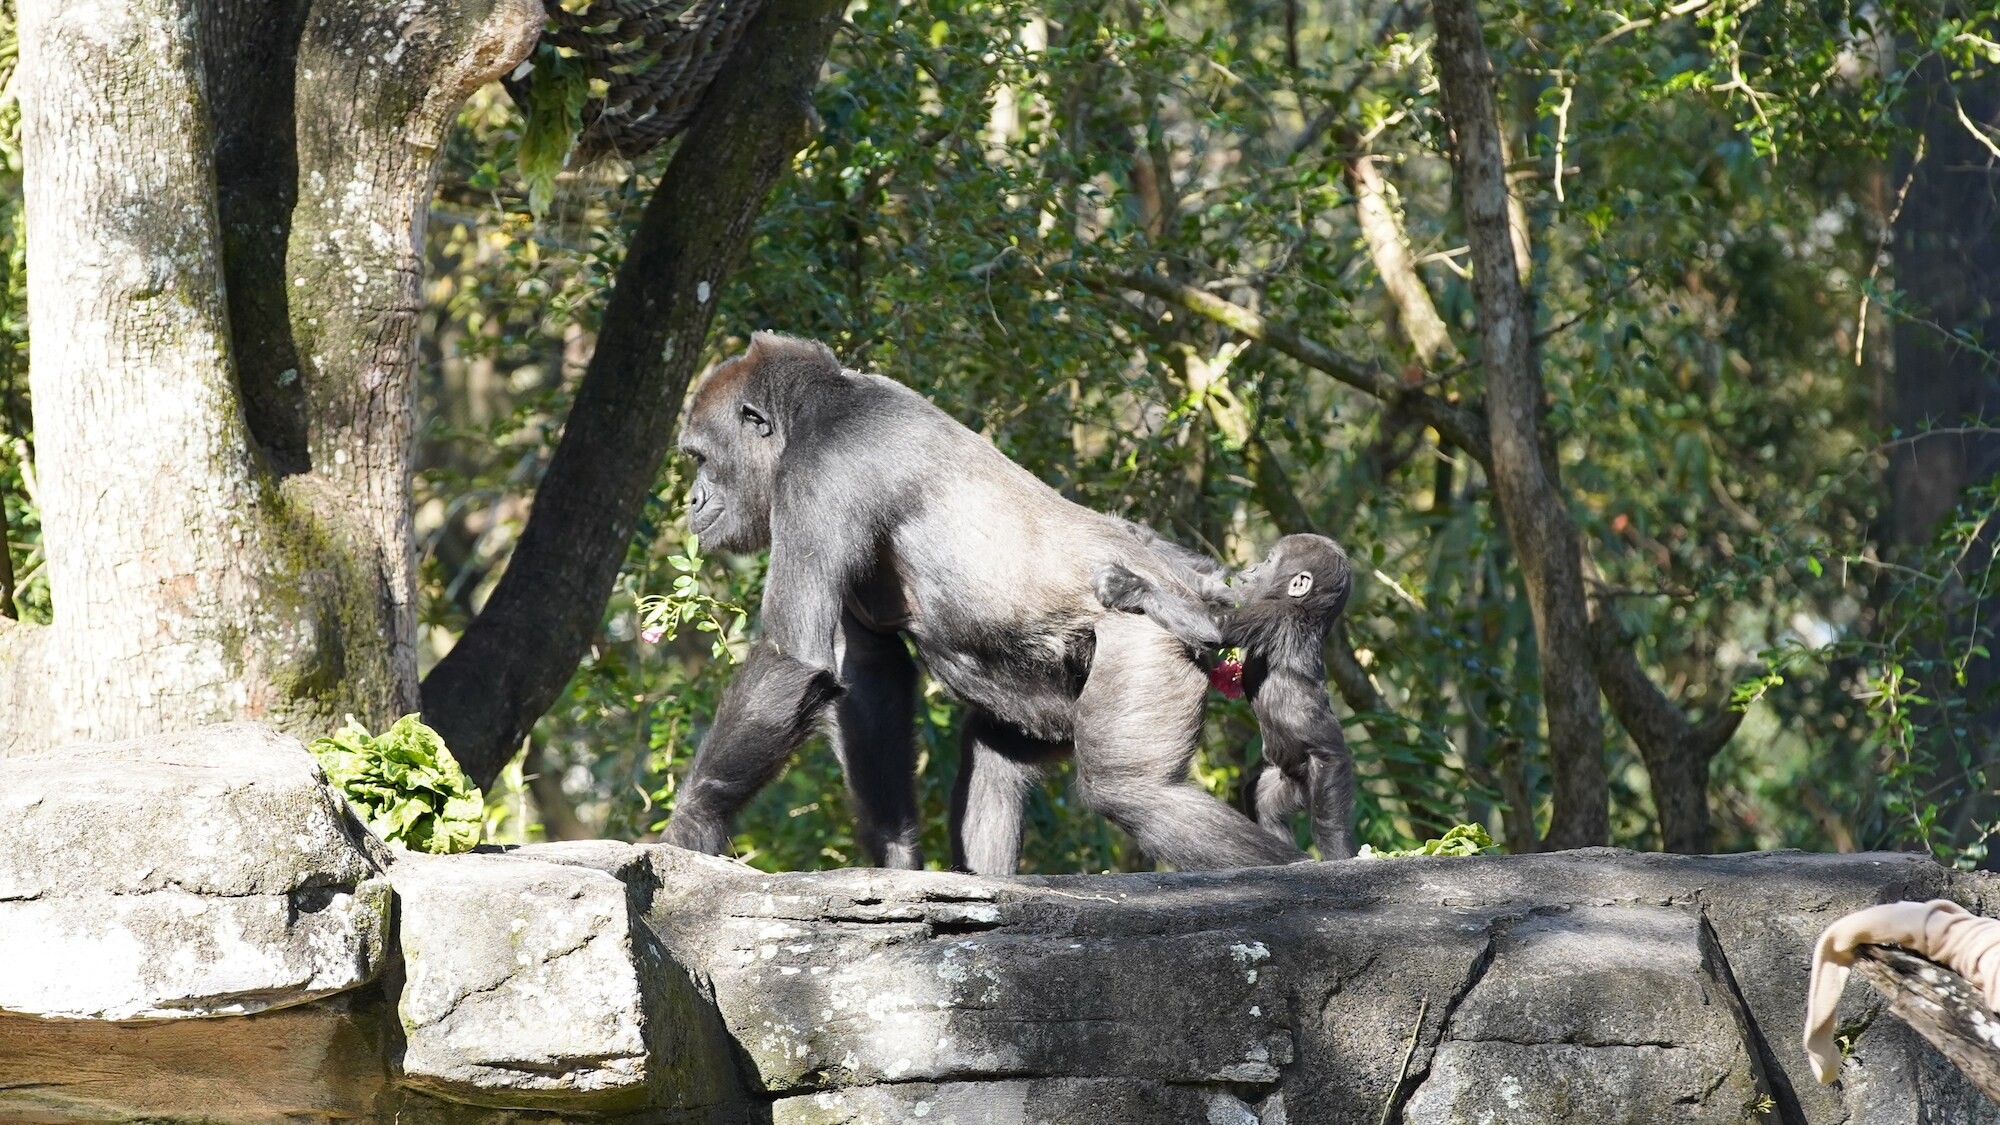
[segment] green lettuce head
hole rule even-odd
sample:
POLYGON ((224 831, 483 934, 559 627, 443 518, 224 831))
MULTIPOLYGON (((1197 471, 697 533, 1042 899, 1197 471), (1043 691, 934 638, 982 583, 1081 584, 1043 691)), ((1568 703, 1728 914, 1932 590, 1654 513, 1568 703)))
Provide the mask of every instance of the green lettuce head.
POLYGON ((372 831, 385 839, 414 851, 443 854, 467 851, 479 842, 483 823, 484 797, 462 771, 439 735, 412 714, 402 717, 384 733, 374 737, 350 715, 346 726, 332 735, 314 740, 309 747, 331 782, 342 791, 372 831))

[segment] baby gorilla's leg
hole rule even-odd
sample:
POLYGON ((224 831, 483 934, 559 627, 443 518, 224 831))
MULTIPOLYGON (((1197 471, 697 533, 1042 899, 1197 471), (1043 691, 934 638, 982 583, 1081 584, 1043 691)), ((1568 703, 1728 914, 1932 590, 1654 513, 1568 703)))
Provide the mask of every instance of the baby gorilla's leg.
POLYGON ((1307 788, 1298 780, 1267 761, 1252 778, 1244 796, 1246 808, 1260 825, 1290 843, 1294 837, 1287 818, 1307 805, 1307 788))

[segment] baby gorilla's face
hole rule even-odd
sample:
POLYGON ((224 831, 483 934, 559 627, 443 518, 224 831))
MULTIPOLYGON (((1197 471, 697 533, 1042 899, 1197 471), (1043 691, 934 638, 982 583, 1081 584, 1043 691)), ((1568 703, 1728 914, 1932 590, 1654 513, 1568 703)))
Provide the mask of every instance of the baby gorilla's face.
POLYGON ((1232 583, 1239 605, 1260 601, 1276 601, 1317 608, 1317 602, 1337 596, 1349 564, 1344 552, 1330 540, 1317 535, 1295 535, 1281 538, 1264 560, 1240 573, 1232 583), (1313 597, 1317 590, 1322 598, 1313 597))

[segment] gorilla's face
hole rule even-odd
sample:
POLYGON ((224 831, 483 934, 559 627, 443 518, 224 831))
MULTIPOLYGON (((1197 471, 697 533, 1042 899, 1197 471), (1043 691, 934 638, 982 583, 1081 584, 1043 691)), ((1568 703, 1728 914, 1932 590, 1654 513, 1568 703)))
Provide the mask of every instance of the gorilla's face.
POLYGON ((1261 602, 1290 603, 1308 612, 1338 611, 1347 591, 1349 563, 1343 551, 1330 540, 1314 535, 1295 535, 1281 538, 1264 560, 1242 572, 1233 585, 1239 605, 1261 602))
POLYGON ((768 411, 749 400, 750 382, 739 364, 719 368, 697 392, 679 448, 696 463, 696 475, 688 497, 689 526, 704 547, 732 552, 750 552, 769 547, 774 479, 783 442, 768 411))

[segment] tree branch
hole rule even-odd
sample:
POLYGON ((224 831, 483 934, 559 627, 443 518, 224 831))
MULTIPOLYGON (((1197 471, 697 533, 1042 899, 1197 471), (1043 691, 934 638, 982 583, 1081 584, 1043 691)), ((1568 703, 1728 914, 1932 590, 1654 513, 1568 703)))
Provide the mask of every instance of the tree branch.
POLYGON ((1550 745, 1554 803, 1546 847, 1567 848, 1605 843, 1609 832, 1602 710, 1592 661, 1578 537, 1540 432, 1545 390, 1532 348, 1532 330, 1509 223, 1509 200, 1491 66, 1474 0, 1435 0, 1433 11, 1442 110, 1454 134, 1453 177, 1471 246, 1474 296, 1482 332, 1482 360, 1487 376, 1487 418, 1491 447, 1490 477, 1520 563, 1535 621, 1550 745))
POLYGON ((1271 323, 1256 312, 1191 285, 1147 274, 1114 271, 1101 277, 1082 276, 1084 285, 1102 291, 1115 287, 1135 290, 1219 323, 1245 337, 1271 347, 1301 363, 1384 402, 1404 409, 1410 416, 1430 426, 1484 465, 1490 456, 1485 421, 1476 413, 1450 404, 1438 396, 1406 386, 1382 369, 1344 356, 1281 325, 1271 323))
POLYGON ((1689 721, 1684 710, 1665 695, 1642 669, 1609 604, 1601 602, 1591 626, 1591 645, 1599 685, 1619 722, 1637 746, 1650 778, 1665 851, 1702 855, 1713 848, 1707 796, 1709 763, 1742 722, 1745 713, 1726 707, 1698 725, 1689 721))
POLYGON ((488 785, 562 690, 587 651, 666 451, 672 446, 680 406, 701 354, 719 293, 766 197, 808 135, 812 90, 841 13, 839 0, 772 0, 749 27, 703 99, 634 236, 605 312, 599 340, 518 546, 482 613, 423 683, 424 713, 475 780, 488 785))
POLYGON ((0 619, 12 620, 19 619, 15 604, 15 591, 16 581, 11 558, 11 543, 4 505, 4 495, 0 495, 0 619))
POLYGON ((1856 972, 1890 1002, 1888 1010, 1918 1032, 1990 1098, 2000 1102, 2000 1050, 1993 1045, 1995 1019, 1978 987, 1951 969, 1897 946, 1863 945, 1854 966, 1856 972))
MULTIPOLYGON (((1419 364, 1427 369, 1440 360, 1456 360, 1459 354, 1427 288, 1412 261, 1405 230, 1390 202, 1390 188, 1371 155, 1350 155, 1345 162, 1345 177, 1355 197, 1356 218, 1373 262, 1395 308, 1399 328, 1411 346, 1419 364)), ((1343 137, 1342 147, 1351 151, 1359 147, 1359 137, 1343 137)))

